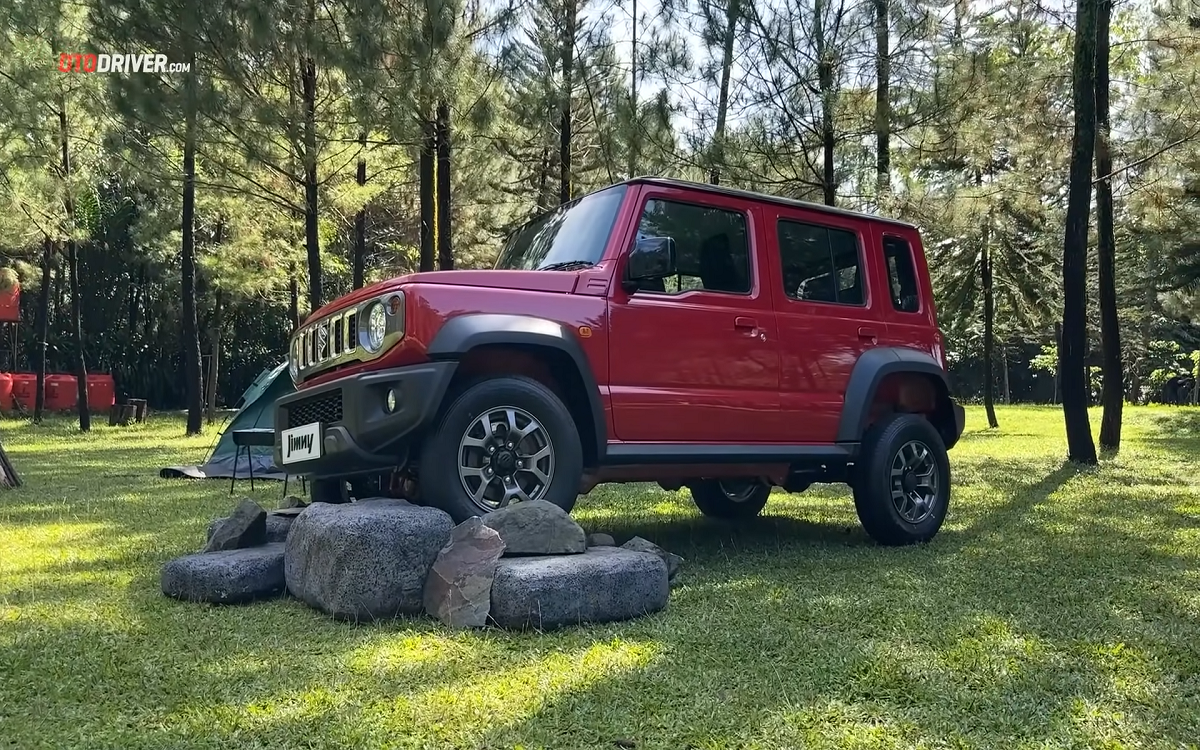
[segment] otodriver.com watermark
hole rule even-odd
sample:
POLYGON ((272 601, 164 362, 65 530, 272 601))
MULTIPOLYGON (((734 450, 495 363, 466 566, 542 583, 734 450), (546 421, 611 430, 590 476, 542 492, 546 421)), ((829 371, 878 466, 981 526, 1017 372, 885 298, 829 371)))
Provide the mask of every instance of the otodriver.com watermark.
POLYGON ((58 70, 62 72, 106 73, 190 73, 191 63, 169 62, 166 55, 158 54, 78 54, 62 53, 58 61, 58 70))

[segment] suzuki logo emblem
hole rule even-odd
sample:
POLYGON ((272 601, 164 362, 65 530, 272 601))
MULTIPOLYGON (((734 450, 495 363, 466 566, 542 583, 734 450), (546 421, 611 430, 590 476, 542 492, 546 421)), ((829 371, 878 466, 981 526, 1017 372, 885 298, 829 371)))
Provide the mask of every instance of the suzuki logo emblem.
POLYGON ((322 326, 317 329, 317 342, 318 356, 323 357, 328 356, 328 350, 327 352, 329 332, 327 327, 322 326))

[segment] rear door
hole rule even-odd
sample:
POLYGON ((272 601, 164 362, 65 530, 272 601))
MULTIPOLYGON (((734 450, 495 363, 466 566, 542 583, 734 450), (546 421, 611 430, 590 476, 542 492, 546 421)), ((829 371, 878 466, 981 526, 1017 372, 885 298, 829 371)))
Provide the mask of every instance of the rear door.
POLYGON ((887 345, 917 349, 930 355, 945 368, 943 341, 937 327, 927 267, 918 231, 906 227, 882 225, 876 228, 875 252, 881 256, 881 266, 886 276, 886 294, 881 294, 880 306, 886 305, 884 316, 887 322, 884 340, 887 345))
POLYGON ((776 302, 776 318, 779 329, 781 366, 780 412, 788 427, 787 440, 797 443, 827 443, 835 440, 849 378, 861 353, 880 344, 886 331, 877 311, 877 296, 865 250, 874 239, 869 223, 858 218, 783 206, 770 209, 767 231, 773 232, 775 251, 771 255, 770 286, 776 302))
MULTIPOLYGON (((680 274, 656 284, 644 284, 632 293, 616 283, 610 299, 610 389, 615 432, 621 441, 744 444, 772 441, 778 421, 779 360, 776 325, 770 295, 762 283, 763 256, 755 251, 760 243, 757 204, 732 196, 649 184, 642 189, 636 224, 623 249, 626 255, 639 236, 666 236, 675 239, 680 274)), ((624 256, 616 271, 620 279, 624 269, 624 256)))

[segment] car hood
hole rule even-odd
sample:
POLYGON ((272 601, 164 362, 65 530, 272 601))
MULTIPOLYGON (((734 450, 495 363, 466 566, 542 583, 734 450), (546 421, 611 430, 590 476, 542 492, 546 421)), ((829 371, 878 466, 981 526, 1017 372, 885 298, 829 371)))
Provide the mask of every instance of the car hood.
POLYGON ((327 304, 309 316, 304 323, 311 322, 331 313, 381 294, 415 284, 434 284, 500 288, 553 293, 569 293, 574 289, 580 271, 481 270, 459 270, 455 271, 437 271, 409 274, 382 281, 352 292, 327 304))

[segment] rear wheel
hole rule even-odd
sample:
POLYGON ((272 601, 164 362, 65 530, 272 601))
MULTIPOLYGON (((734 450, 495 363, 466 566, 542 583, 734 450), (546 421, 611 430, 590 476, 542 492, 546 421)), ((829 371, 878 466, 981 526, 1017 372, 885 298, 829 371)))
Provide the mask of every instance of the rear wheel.
POLYGON ((856 510, 864 529, 878 543, 891 546, 927 542, 938 532, 947 515, 950 493, 950 475, 948 455, 941 437, 932 424, 922 416, 911 414, 894 414, 871 426, 862 441, 860 463, 856 466, 852 484, 856 510))
POLYGON ((699 510, 706 516, 724 519, 737 519, 754 517, 760 513, 767 503, 771 489, 769 485, 757 478, 713 480, 712 479, 698 480, 688 484, 694 501, 699 510))
POLYGON ((560 399, 542 383, 522 376, 505 376, 480 381, 466 388, 443 411, 436 429, 423 447, 419 472, 423 501, 447 511, 456 522, 495 511, 512 503, 538 499, 550 502, 569 512, 574 506, 582 480, 583 464, 581 441, 572 417, 560 399))

